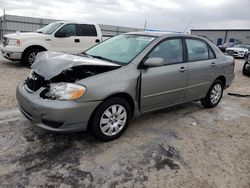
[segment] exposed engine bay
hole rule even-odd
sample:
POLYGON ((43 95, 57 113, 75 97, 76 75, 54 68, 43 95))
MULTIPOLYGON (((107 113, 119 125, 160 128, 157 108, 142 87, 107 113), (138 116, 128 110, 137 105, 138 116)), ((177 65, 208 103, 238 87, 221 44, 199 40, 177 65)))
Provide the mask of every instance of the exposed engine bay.
POLYGON ((69 68, 63 71, 58 75, 57 75, 49 80, 45 80, 44 77, 38 74, 34 71, 31 71, 30 75, 29 76, 26 80, 26 84, 27 88, 33 92, 34 92, 38 90, 42 87, 46 89, 41 93, 41 97, 46 98, 50 98, 46 94, 50 88, 50 84, 55 83, 65 82, 70 83, 74 83, 85 78, 99 74, 113 70, 119 68, 119 66, 89 66, 83 65, 85 66, 78 66, 69 68))
POLYGON ((76 90, 84 92, 84 87, 76 83, 78 81, 86 78, 92 76, 117 69, 121 67, 119 64, 97 58, 80 56, 78 55, 66 54, 58 52, 42 52, 37 55, 36 60, 31 66, 32 70, 29 76, 26 80, 25 89, 29 92, 35 92, 42 88, 44 88, 40 95, 43 98, 51 99, 53 100, 60 96, 69 97, 71 90, 76 90), (68 92, 67 94, 63 94, 64 90, 68 92))

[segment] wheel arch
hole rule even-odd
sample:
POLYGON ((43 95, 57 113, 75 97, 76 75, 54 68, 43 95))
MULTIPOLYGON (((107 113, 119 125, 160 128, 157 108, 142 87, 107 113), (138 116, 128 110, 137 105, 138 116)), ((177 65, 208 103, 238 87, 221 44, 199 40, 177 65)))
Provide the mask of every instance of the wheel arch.
POLYGON ((215 80, 219 80, 223 83, 223 87, 227 86, 226 85, 226 80, 225 76, 221 75, 222 76, 218 76, 215 80))
POLYGON ((32 45, 30 46, 29 46, 23 51, 21 59, 23 60, 25 53, 29 50, 33 48, 38 48, 44 50, 42 51, 47 51, 47 50, 44 46, 38 45, 32 45))
POLYGON ((89 129, 90 121, 91 123, 92 118, 94 118, 94 114, 95 114, 97 108, 105 101, 111 98, 118 97, 125 99, 127 101, 131 108, 131 117, 135 116, 134 115, 135 109, 135 105, 133 97, 129 94, 125 92, 118 92, 120 93, 116 93, 109 96, 104 99, 95 109, 92 113, 89 119, 87 129, 89 129))

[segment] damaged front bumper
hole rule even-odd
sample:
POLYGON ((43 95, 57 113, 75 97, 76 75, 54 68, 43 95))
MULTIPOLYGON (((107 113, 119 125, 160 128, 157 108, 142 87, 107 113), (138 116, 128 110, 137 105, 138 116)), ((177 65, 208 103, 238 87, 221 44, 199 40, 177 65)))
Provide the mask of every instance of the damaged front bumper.
POLYGON ((33 93, 29 92, 24 88, 25 84, 25 81, 19 83, 16 93, 18 102, 19 104, 20 110, 26 118, 36 125, 40 127, 51 131, 62 132, 73 132, 82 131, 87 129, 88 122, 92 113, 95 109, 102 101, 84 102, 80 102, 72 100, 65 101, 44 99, 40 97, 40 93, 45 89, 41 88, 33 93))

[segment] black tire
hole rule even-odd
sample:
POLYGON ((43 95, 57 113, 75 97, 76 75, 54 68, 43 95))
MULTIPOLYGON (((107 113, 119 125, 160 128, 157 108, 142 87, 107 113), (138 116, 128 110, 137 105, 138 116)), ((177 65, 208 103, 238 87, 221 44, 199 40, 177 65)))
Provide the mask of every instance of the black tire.
POLYGON ((247 75, 246 66, 247 63, 245 63, 243 67, 242 73, 244 74, 242 75, 247 75))
POLYGON ((248 59, 250 55, 250 53, 247 53, 245 56, 245 63, 249 62, 248 61, 248 59))
POLYGON ((122 135, 124 133, 128 126, 131 118, 131 108, 129 104, 125 99, 119 97, 115 97, 113 98, 107 99, 107 100, 103 102, 100 106, 98 106, 91 118, 91 120, 88 128, 91 132, 93 136, 97 139, 101 141, 110 141, 116 139, 122 135), (113 135, 107 135, 102 132, 101 127, 101 119, 107 109, 114 105, 119 105, 123 107, 126 111, 127 115, 126 122, 122 129, 117 134, 113 135))
POLYGON ((32 54, 35 54, 35 56, 40 52, 45 51, 41 48, 31 48, 26 51, 25 52, 22 58, 22 64, 26 65, 29 69, 31 66, 34 62, 35 61, 29 61, 32 59, 30 58, 32 54))
POLYGON ((249 76, 250 76, 250 72, 248 71, 246 67, 248 63, 246 62, 243 67, 242 73, 244 74, 242 75, 249 76))
POLYGON ((215 80, 211 86, 205 98, 201 100, 201 104, 206 108, 212 108, 218 105, 223 95, 223 91, 224 85, 222 82, 223 81, 218 80, 215 80), (211 95, 212 97, 212 92, 215 87, 216 86, 218 85, 219 84, 221 88, 221 92, 219 97, 218 98, 218 102, 216 99, 216 102, 212 102, 211 95))

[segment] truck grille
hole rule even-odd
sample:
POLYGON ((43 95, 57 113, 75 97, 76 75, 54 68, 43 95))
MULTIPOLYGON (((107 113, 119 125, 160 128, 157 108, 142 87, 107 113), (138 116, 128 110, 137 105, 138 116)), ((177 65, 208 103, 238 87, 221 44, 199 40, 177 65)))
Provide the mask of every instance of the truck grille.
POLYGON ((26 82, 26 86, 32 91, 36 91, 40 89, 41 87, 45 85, 45 82, 43 77, 38 74, 34 72, 33 72, 31 76, 27 78, 26 82))
POLYGON ((4 37, 3 38, 3 47, 5 47, 8 43, 8 38, 4 37))

